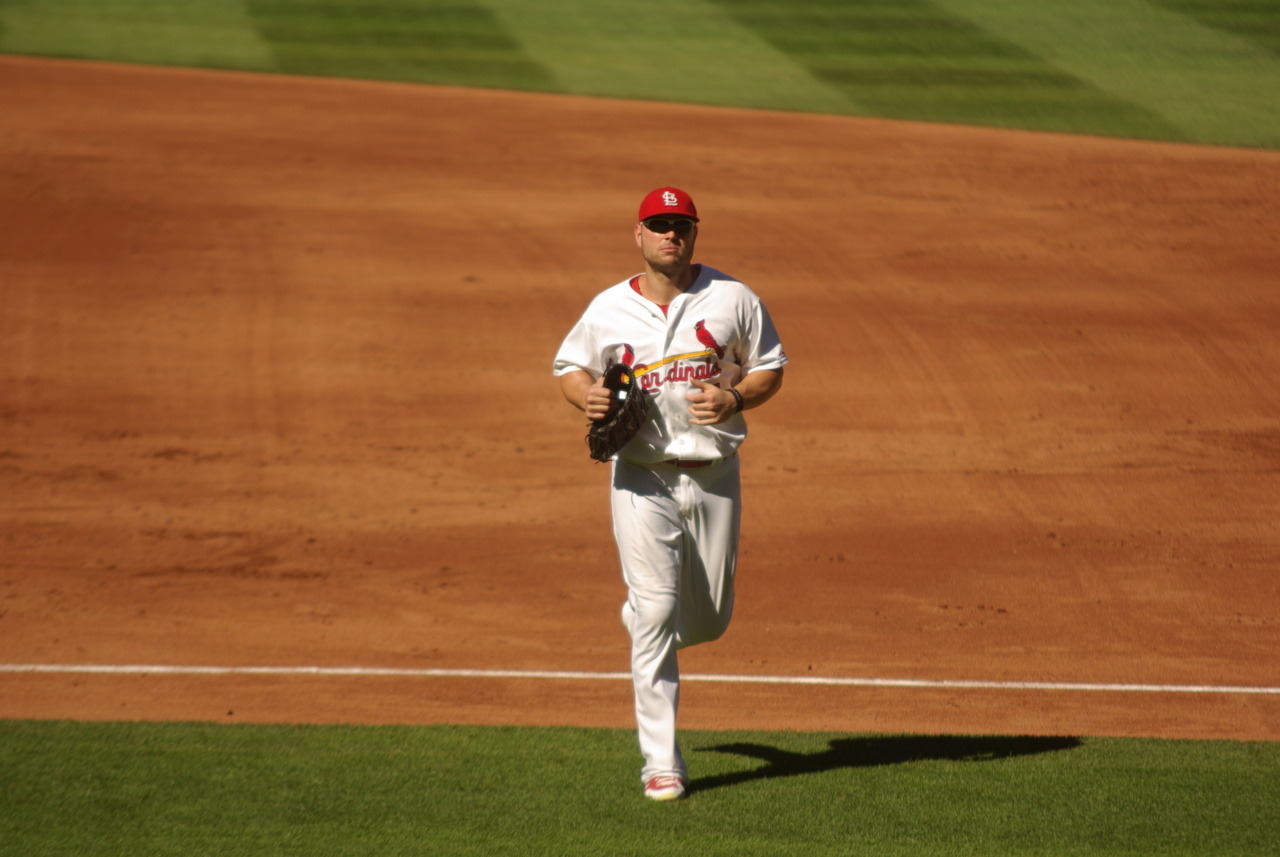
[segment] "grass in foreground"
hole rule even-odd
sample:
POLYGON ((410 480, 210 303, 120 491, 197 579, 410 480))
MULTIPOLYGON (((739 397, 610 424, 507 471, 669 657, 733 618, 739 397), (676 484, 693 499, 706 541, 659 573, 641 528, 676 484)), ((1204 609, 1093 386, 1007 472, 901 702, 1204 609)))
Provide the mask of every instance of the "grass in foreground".
POLYGON ((692 797, 677 804, 651 804, 640 796, 634 738, 630 731, 467 727, 346 727, 0 721, 0 854, 149 855, 153 854, 468 855, 790 854, 815 855, 1183 854, 1248 855, 1272 853, 1280 823, 1280 745, 1261 743, 1009 737, 950 737, 690 732, 683 741, 694 777, 692 797))

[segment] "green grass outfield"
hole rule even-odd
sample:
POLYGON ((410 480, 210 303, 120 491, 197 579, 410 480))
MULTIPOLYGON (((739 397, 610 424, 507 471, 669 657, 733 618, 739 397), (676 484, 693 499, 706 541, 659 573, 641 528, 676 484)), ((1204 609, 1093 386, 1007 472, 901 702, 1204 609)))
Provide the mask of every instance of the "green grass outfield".
POLYGON ((0 0, 0 52, 521 89, 669 101, 915 119, 1280 149, 1280 3, 1273 0, 822 0, 651 0, 642 4, 610 0, 59 0, 0 0))
POLYGON ((398 727, 118 724, 0 721, 0 854, 7 855, 373 855, 772 855, 1197 855, 1273 855, 1280 823, 1280 744, 1059 738, 951 737, 688 732, 683 740, 698 789, 687 802, 657 805, 640 798, 633 734, 629 731, 441 726, 398 727))

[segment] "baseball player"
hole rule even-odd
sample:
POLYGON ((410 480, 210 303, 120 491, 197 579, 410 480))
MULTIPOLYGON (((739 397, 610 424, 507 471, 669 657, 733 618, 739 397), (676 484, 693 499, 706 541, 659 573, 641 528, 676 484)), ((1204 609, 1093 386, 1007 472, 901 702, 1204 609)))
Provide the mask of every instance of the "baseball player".
POLYGON ((748 430, 741 412, 762 405, 780 390, 787 357, 765 306, 747 286, 711 267, 691 263, 700 223, 694 201, 681 189, 663 186, 643 197, 633 233, 645 270, 599 293, 567 336, 555 357, 553 371, 567 400, 594 421, 607 419, 613 399, 601 378, 608 363, 621 362, 631 366, 649 405, 639 432, 612 459, 611 502, 614 534, 628 591, 621 618, 632 639, 631 660, 645 796, 657 801, 684 797, 689 777, 675 734, 680 682, 676 650, 719 638, 727 628, 733 605, 740 516, 739 448, 748 430))

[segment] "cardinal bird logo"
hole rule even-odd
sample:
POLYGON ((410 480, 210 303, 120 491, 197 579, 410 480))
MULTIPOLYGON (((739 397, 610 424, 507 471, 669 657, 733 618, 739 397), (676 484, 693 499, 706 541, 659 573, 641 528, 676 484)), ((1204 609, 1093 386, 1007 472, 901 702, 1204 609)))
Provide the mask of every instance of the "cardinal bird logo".
POLYGON ((622 346, 623 351, 619 361, 629 367, 634 367, 635 353, 632 346, 624 343, 622 346))
POLYGON ((720 345, 712 334, 705 326, 705 320, 701 320, 695 323, 695 331, 697 339, 705 346, 714 350, 718 358, 724 358, 724 348, 720 345))

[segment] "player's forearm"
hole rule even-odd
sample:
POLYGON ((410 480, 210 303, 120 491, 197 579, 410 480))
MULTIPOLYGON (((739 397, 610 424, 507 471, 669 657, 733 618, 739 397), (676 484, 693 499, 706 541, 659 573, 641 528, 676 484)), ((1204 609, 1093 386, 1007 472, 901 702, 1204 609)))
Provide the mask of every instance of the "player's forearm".
POLYGON ((775 395, 781 388, 783 379, 783 368, 775 370, 762 370, 750 373, 734 388, 742 398, 742 411, 761 406, 775 395))
POLYGON ((586 393, 594 384, 595 380, 586 370, 577 370, 560 376, 559 379, 562 393, 567 401, 581 411, 586 411, 586 393))

